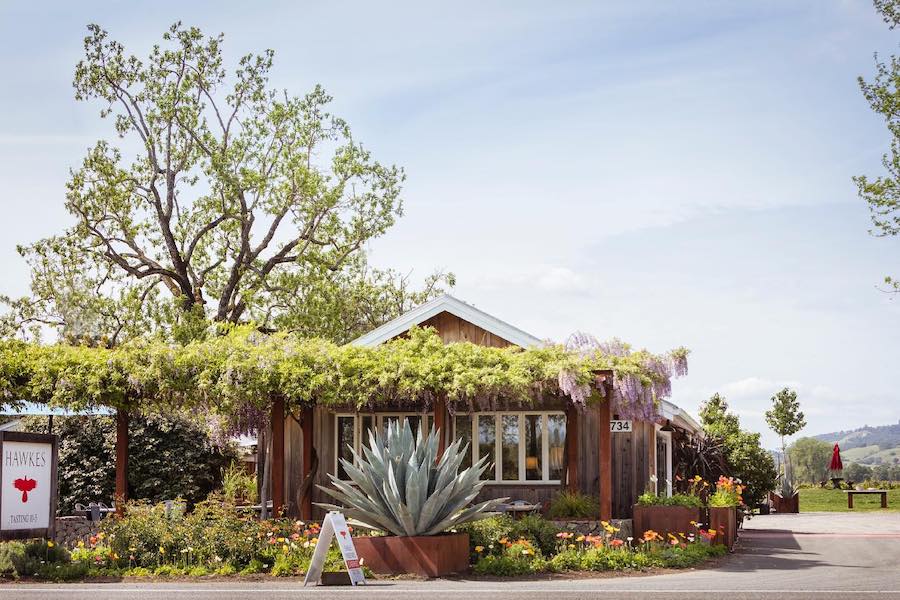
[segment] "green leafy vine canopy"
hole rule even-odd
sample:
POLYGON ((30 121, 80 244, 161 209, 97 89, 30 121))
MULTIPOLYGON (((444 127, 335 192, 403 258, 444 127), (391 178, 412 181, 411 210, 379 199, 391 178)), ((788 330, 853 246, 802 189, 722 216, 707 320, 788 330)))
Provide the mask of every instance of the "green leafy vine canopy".
MULTIPOLYGON (((613 370, 621 402, 657 402, 669 387, 672 370, 664 365, 684 363, 687 351, 682 349, 662 357, 643 351, 603 352, 601 347, 585 350, 554 344, 529 349, 485 347, 469 343, 444 344, 434 330, 414 328, 407 335, 374 348, 336 344, 320 339, 304 339, 285 333, 264 335, 249 327, 237 327, 225 335, 181 345, 154 340, 136 340, 111 349, 66 345, 42 345, 8 340, 0 342, 0 400, 7 404, 26 400, 77 411, 102 406, 150 413, 183 410, 216 414, 235 425, 270 406, 273 398, 281 396, 290 409, 313 405, 363 408, 390 405, 429 405, 437 398, 444 398, 451 409, 518 405, 528 406, 551 397, 582 405, 603 394, 602 386, 596 385, 596 370, 613 370), (585 394, 587 388, 600 394, 585 394), (627 399, 629 389, 636 391, 627 399)), ((676 376, 686 367, 675 367, 676 376)))

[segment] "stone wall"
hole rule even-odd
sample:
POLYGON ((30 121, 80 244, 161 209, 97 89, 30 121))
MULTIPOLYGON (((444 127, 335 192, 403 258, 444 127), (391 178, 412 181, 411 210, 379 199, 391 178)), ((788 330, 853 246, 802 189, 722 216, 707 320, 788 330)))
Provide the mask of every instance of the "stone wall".
POLYGON ((72 549, 77 545, 79 541, 83 541, 88 545, 90 537, 96 535, 99 531, 99 522, 91 521, 84 517, 80 516, 66 516, 56 518, 55 524, 56 528, 55 541, 59 544, 67 548, 72 549))
MULTIPOLYGON (((603 535, 605 532, 600 520, 594 520, 568 519, 570 520, 553 520, 554 524, 561 529, 585 535, 603 535)), ((613 537, 624 540, 633 536, 633 521, 630 519, 613 519, 608 523, 619 530, 613 537)))

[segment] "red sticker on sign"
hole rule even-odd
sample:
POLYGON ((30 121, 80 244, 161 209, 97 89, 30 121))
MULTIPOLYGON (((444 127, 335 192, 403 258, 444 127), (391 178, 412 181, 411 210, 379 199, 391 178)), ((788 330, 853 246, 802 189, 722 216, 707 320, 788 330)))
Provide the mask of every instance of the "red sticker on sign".
POLYGON ((28 501, 28 492, 35 489, 37 483, 35 479, 30 479, 26 476, 25 478, 15 479, 13 484, 16 489, 22 492, 22 502, 24 503, 28 501))

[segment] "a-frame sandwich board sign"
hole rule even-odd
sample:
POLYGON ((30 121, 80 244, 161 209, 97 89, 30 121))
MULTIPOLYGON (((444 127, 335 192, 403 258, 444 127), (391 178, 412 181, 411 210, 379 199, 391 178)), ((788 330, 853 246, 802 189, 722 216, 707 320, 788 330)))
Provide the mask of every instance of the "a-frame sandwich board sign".
POLYGON ((345 517, 340 511, 330 511, 325 515, 310 565, 304 580, 304 586, 311 582, 318 584, 320 581, 327 553, 332 541, 336 540, 353 586, 366 583, 366 582, 345 517))

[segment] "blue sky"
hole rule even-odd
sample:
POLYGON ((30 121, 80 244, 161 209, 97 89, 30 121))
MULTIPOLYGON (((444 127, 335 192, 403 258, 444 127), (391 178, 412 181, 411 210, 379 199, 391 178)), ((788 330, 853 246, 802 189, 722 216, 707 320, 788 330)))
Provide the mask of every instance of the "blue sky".
POLYGON ((335 98, 335 109, 380 159, 407 168, 406 214, 395 228, 371 246, 374 262, 423 275, 440 266, 458 276, 457 296, 541 337, 561 339, 576 329, 658 350, 685 344, 693 350, 690 375, 676 385, 674 400, 692 412, 714 390, 725 394, 747 427, 764 432, 767 444, 776 444, 761 418, 772 394, 786 384, 797 388, 810 422, 806 434, 899 420, 895 383, 900 345, 900 303, 876 288, 885 273, 900 273, 900 243, 867 236, 868 215, 851 182, 854 173, 876 173, 888 141, 885 129, 861 97, 854 78, 872 72, 872 54, 895 52, 897 41, 866 2, 458 2, 442 6, 416 2, 137 3, 120 1, 43 4, 0 3, 0 161, 4 214, 0 224, 0 290, 13 295, 26 292, 27 272, 13 246, 61 231, 70 221, 61 205, 67 174, 95 139, 112 135, 108 124, 97 117, 98 106, 75 102, 70 84, 87 22, 98 22, 135 52, 144 52, 175 19, 225 35, 228 58, 270 47, 276 51, 273 84, 298 94, 321 82, 335 98))

